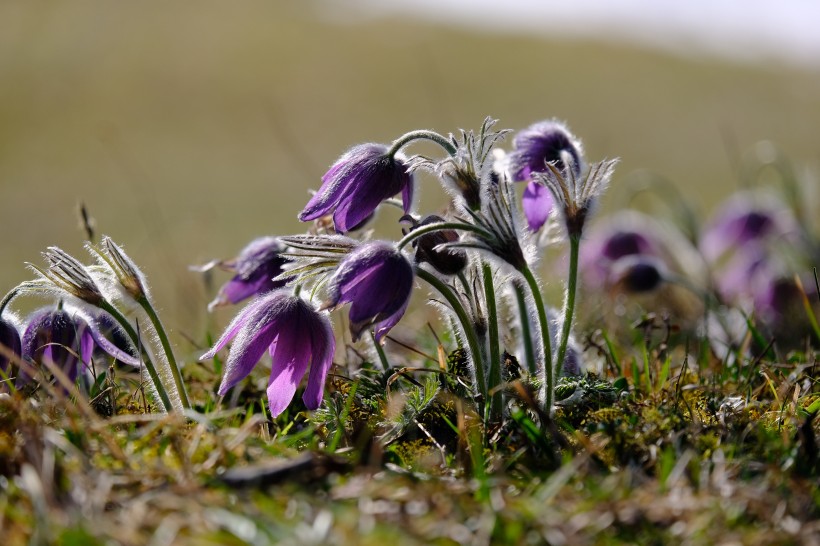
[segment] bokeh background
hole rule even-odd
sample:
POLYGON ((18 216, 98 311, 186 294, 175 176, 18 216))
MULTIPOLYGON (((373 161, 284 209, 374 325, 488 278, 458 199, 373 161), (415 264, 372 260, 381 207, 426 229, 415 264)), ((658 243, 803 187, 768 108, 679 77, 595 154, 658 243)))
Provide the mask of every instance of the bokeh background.
MULTIPOLYGON (((500 119, 500 126, 517 129, 544 118, 559 117, 582 137, 589 158, 622 157, 604 208, 620 207, 619 188, 638 169, 646 169, 674 182, 704 213, 738 186, 737 165, 759 140, 768 139, 787 154, 807 177, 820 163, 820 59, 810 43, 778 47, 777 36, 796 38, 800 29, 758 13, 776 37, 748 31, 738 42, 729 30, 763 2, 731 2, 726 13, 653 13, 627 2, 637 19, 608 12, 594 1, 579 2, 575 11, 551 2, 387 2, 314 0, 294 2, 137 2, 4 0, 0 5, 0 225, 2 229, 0 292, 29 277, 22 262, 40 263, 39 252, 52 243, 84 257, 77 204, 84 203, 96 222, 96 229, 120 242, 146 272, 170 329, 192 336, 205 320, 204 307, 209 297, 200 277, 186 266, 233 255, 255 235, 300 233, 296 216, 327 167, 350 145, 365 141, 389 141, 409 129, 432 128, 444 133, 478 127, 487 114, 500 119), (690 29, 699 22, 717 33, 701 34, 690 29), (496 5, 506 5, 515 17, 500 17, 496 5)), ((441 191, 430 185, 421 189, 431 208, 442 202, 441 191)), ((797 13, 789 20, 811 22, 810 13, 797 13)), ((771 3, 782 12, 802 3, 771 3)))

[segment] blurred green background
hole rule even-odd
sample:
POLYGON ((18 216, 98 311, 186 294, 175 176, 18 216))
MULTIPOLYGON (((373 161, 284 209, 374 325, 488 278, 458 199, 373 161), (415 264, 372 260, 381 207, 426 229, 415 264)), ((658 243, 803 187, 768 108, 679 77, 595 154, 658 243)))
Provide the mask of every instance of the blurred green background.
MULTIPOLYGON (((643 167, 672 180, 705 211, 737 186, 737 158, 760 139, 771 139, 800 166, 816 167, 820 156, 820 72, 770 65, 734 65, 725 61, 687 59, 628 46, 479 32, 398 19, 334 18, 321 2, 189 2, 15 1, 0 1, 0 220, 3 232, 0 291, 30 277, 22 262, 40 263, 39 252, 51 244, 85 257, 76 206, 83 201, 96 221, 98 234, 108 234, 125 247, 147 274, 171 329, 192 335, 205 319, 206 294, 200 277, 186 267, 218 257, 231 257, 253 236, 301 232, 296 216, 326 168, 350 145, 365 141, 389 141, 409 129, 430 128, 445 132, 478 127, 487 114, 500 119, 499 126, 518 129, 546 117, 562 118, 583 139, 589 159, 618 156, 623 158, 604 206, 618 201, 619 181, 643 167)), ((428 210, 443 202, 440 191, 431 185, 421 188, 428 210)))

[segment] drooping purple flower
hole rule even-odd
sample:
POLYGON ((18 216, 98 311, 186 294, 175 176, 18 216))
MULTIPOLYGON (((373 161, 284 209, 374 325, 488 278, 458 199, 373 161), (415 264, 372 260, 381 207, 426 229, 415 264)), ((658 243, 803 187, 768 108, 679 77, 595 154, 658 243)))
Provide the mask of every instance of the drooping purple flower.
POLYGON ((510 169, 514 181, 529 181, 522 197, 522 207, 530 229, 535 232, 546 222, 553 207, 553 196, 549 190, 535 181, 531 175, 535 173, 543 173, 547 171, 547 164, 553 164, 562 172, 568 167, 572 169, 574 177, 581 177, 583 155, 581 143, 569 132, 565 125, 555 120, 549 120, 534 124, 516 135, 513 142, 514 149, 509 155, 510 169))
POLYGON ((204 354, 199 360, 212 359, 230 340, 234 340, 225 367, 225 371, 218 392, 222 396, 251 372, 267 349, 273 361, 267 392, 271 414, 274 418, 282 413, 290 403, 302 378, 309 367, 308 383, 302 399, 308 409, 317 409, 321 403, 326 376, 331 366, 335 348, 335 339, 330 322, 326 315, 315 310, 308 302, 283 290, 276 290, 258 297, 249 303, 233 320, 211 350, 204 354))
POLYGON ((601 287, 610 283, 613 278, 612 273, 613 265, 624 257, 639 256, 660 258, 659 245, 648 234, 644 234, 635 229, 624 226, 603 226, 607 229, 596 229, 590 237, 587 243, 581 248, 580 267, 586 284, 591 287, 601 287))
POLYGON ((387 154, 389 148, 381 144, 368 143, 355 146, 338 159, 322 178, 322 185, 317 193, 313 196, 299 215, 301 221, 313 220, 332 213, 336 230, 341 233, 346 233, 363 222, 368 216, 372 214, 381 202, 401 192, 405 212, 409 212, 412 203, 414 184, 412 175, 408 171, 408 166, 402 156, 398 155, 392 157, 387 154))
MULTIPOLYGON (((117 347, 102 335, 98 321, 89 315, 83 316, 77 311, 72 311, 62 308, 45 307, 34 312, 28 317, 21 341, 22 358, 35 364, 45 362, 52 363, 60 369, 73 384, 81 374, 90 369, 94 348, 99 348, 120 361, 138 367, 139 361, 131 355, 117 347)), ((17 380, 17 385, 21 386, 27 384, 32 378, 22 369, 17 380)))
MULTIPOLYGON (((22 353, 20 336, 16 326, 12 321, 5 318, 0 317, 0 356, 0 369, 7 377, 11 378, 10 371, 14 356, 19 358, 22 353)), ((0 376, 0 392, 4 392, 6 389, 5 383, 0 376)))
POLYGON ((726 202, 717 212, 714 218, 704 231, 699 247, 707 261, 714 262, 733 249, 739 248, 751 243, 793 236, 797 229, 795 220, 791 212, 784 206, 770 199, 764 205, 752 195, 741 193, 726 202))
POLYGON ((376 339, 380 340, 401 319, 408 305, 414 281, 414 272, 411 263, 391 244, 381 241, 365 242, 350 253, 342 260, 329 284, 329 298, 324 307, 328 308, 351 302, 349 314, 350 330, 354 340, 359 338, 362 332, 372 326, 375 330, 376 339))
POLYGON ((567 167, 563 154, 567 153, 571 156, 573 169, 576 176, 580 176, 583 151, 581 144, 562 122, 555 120, 549 120, 536 123, 516 134, 513 141, 514 150, 510 155, 511 170, 514 181, 522 181, 529 180, 532 172, 546 172, 546 163, 554 163, 561 171, 567 167))
POLYGON ((235 272, 235 276, 221 287, 216 297, 209 305, 209 309, 226 304, 235 304, 252 296, 262 294, 281 287, 288 283, 286 279, 273 280, 283 272, 283 268, 290 260, 281 255, 287 248, 275 237, 262 237, 253 240, 242 250, 236 259, 218 264, 228 270, 235 272))
POLYGON ((655 253, 654 246, 644 235, 635 231, 615 231, 602 243, 600 252, 604 258, 613 261, 626 256, 638 254, 648 254, 650 255, 655 253))

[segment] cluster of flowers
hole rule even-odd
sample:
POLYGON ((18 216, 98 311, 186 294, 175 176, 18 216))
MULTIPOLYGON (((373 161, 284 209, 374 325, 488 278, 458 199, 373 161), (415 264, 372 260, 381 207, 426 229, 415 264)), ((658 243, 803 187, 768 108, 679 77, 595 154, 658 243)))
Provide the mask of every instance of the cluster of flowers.
POLYGON ((468 351, 475 399, 486 405, 488 416, 500 416, 502 346, 498 310, 518 307, 519 315, 505 327, 518 330, 520 354, 525 355, 530 377, 541 386, 544 408, 552 409, 554 380, 562 370, 578 374, 580 361, 569 340, 575 285, 572 265, 560 336, 553 326, 555 313, 547 312, 531 266, 539 254, 533 250, 532 234, 542 228, 550 216, 561 222, 576 256, 585 222, 611 176, 615 160, 585 165, 581 144, 561 122, 538 122, 515 136, 512 153, 504 154, 497 146, 508 131, 493 132, 493 121, 487 119, 478 134, 462 131, 459 138, 424 130, 407 133, 388 146, 371 143, 354 146, 329 168, 319 189, 298 216, 302 222, 316 221, 308 234, 279 238, 267 237, 251 242, 234 261, 220 264, 235 273, 211 305, 231 304, 252 295, 256 297, 238 314, 203 360, 211 359, 233 340, 219 392, 222 396, 251 372, 267 349, 273 360, 267 395, 273 416, 286 409, 309 366, 310 370, 303 401, 310 410, 319 406, 335 350, 335 338, 327 312, 349 303, 349 328, 354 341, 370 330, 377 345, 405 314, 417 278, 424 281, 446 302, 441 306, 458 326, 456 334, 468 351), (360 231, 381 205, 400 194, 404 237, 400 241, 372 240, 360 231), (419 169, 432 173, 451 197, 445 213, 416 216, 413 200, 419 169), (430 140, 443 148, 444 159, 402 155, 403 148, 418 139, 430 140), (527 182, 523 195, 523 219, 518 207, 514 182, 527 182), (305 293, 314 295, 322 289, 325 296, 317 306, 302 298, 305 293))
POLYGON ((816 283, 809 273, 817 252, 817 243, 794 209, 788 206, 772 190, 759 188, 740 190, 718 206, 702 231, 687 236, 673 225, 634 211, 620 211, 603 220, 590 230, 580 261, 584 286, 591 292, 601 291, 608 295, 608 305, 637 301, 639 312, 654 311, 674 317, 678 324, 703 331, 708 329, 713 344, 736 346, 749 332, 748 321, 753 320, 757 329, 784 346, 792 346, 801 342, 810 331, 810 321, 803 304, 817 300, 816 283))
MULTIPOLYGON (((211 359, 231 343, 218 393, 222 396, 248 376, 267 351, 273 359, 267 393, 272 416, 284 412, 307 374, 303 400, 307 409, 319 408, 337 347, 330 312, 349 303, 348 324, 354 342, 369 333, 384 368, 391 366, 380 344, 404 316, 418 280, 430 287, 433 305, 444 313, 467 357, 471 396, 487 420, 503 418, 505 402, 504 352, 524 362, 522 379, 534 387, 546 413, 553 409, 555 380, 560 373, 579 374, 582 366, 571 336, 579 270, 589 297, 599 290, 614 298, 616 315, 627 297, 641 297, 641 311, 657 309, 703 331, 713 321, 722 326, 722 343, 735 346, 750 330, 732 331, 727 309, 740 313, 740 325, 749 326, 751 316, 781 340, 803 334, 790 319, 795 307, 805 303, 814 284, 796 277, 817 247, 798 214, 765 191, 747 191, 731 197, 701 233, 684 233, 636 211, 621 211, 587 231, 588 219, 612 175, 616 159, 587 164, 580 141, 560 121, 538 122, 515 135, 509 153, 498 146, 509 131, 493 131, 494 122, 488 118, 478 131, 446 136, 427 130, 411 131, 388 145, 370 143, 354 146, 332 165, 298 218, 311 225, 305 234, 255 239, 233 261, 214 261, 198 270, 219 266, 234 273, 208 308, 239 303, 251 298, 201 360, 211 359), (558 312, 545 307, 540 283, 533 271, 542 254, 539 244, 567 243, 569 263, 563 307, 558 312), (443 213, 419 215, 414 202, 419 171, 427 171, 450 196, 443 213), (384 202, 401 207, 400 240, 377 240, 364 228, 384 202), (437 143, 444 157, 406 156, 402 150, 419 139, 437 143), (520 202, 515 184, 526 183, 520 202), (538 231, 564 236, 540 237, 538 231)), ((0 300, 0 390, 27 388, 34 378, 87 386, 96 362, 112 359, 149 372, 149 388, 162 411, 190 408, 183 377, 141 272, 119 246, 105 236, 100 245, 86 244, 97 263, 86 265, 54 246, 45 251, 46 268, 29 265, 39 278, 22 283, 0 300), (6 308, 16 296, 29 293, 54 295, 57 304, 37 310, 22 321, 6 308)))
POLYGON ((0 387, 5 392, 27 388, 34 378, 42 382, 55 382, 63 392, 68 392, 76 385, 87 390, 96 374, 95 364, 116 361, 149 372, 149 390, 165 411, 179 410, 190 407, 181 374, 165 331, 154 309, 144 275, 122 249, 108 237, 104 237, 99 247, 88 242, 85 246, 96 259, 96 264, 87 266, 57 247, 50 247, 43 255, 47 265, 45 269, 29 263, 29 268, 38 276, 35 280, 23 282, 8 293, 0 302, 0 387), (33 312, 22 322, 6 309, 15 297, 28 294, 55 298, 56 303, 33 312))

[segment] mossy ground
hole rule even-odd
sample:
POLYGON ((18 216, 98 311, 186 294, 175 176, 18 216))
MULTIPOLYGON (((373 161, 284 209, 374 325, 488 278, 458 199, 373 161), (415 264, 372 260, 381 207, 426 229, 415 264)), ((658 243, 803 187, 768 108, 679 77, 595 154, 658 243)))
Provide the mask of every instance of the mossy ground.
POLYGON ((719 367, 709 358, 694 364, 650 349, 649 365, 636 376, 609 373, 562 380, 557 393, 561 405, 550 422, 527 404, 527 388, 520 382, 508 386, 510 417, 504 426, 485 425, 473 406, 458 395, 458 352, 451 358, 449 374, 430 371, 374 370, 368 366, 354 378, 333 379, 323 410, 308 414, 295 405, 277 420, 269 420, 256 380, 249 381, 217 407, 212 391, 218 371, 201 365, 192 369, 190 383, 201 414, 190 418, 146 413, 138 385, 122 374, 115 395, 115 416, 103 416, 84 400, 48 386, 28 397, 10 396, 0 400, 0 530, 7 544, 274 544, 428 544, 675 544, 816 544, 820 533, 820 498, 817 439, 820 423, 806 412, 818 399, 818 368, 814 353, 792 353, 782 361, 743 359, 738 367, 719 367))

